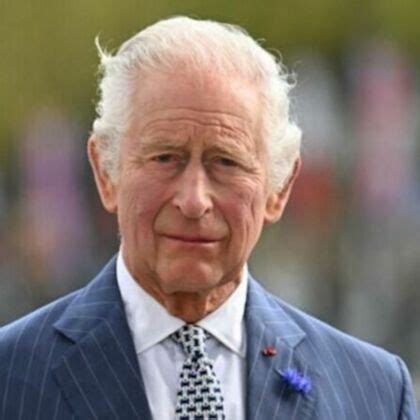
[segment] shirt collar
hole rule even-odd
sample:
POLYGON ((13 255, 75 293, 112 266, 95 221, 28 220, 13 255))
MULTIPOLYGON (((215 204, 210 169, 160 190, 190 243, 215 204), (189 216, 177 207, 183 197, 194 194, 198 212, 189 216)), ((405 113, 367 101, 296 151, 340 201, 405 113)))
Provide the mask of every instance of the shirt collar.
POLYGON ((246 349, 244 314, 246 300, 248 277, 248 270, 246 264, 242 270, 241 279, 239 285, 229 297, 221 306, 197 323, 200 326, 211 334, 232 351, 244 358, 246 349))
MULTIPOLYGON (((172 315, 136 282, 127 268, 120 251, 117 258, 117 281, 123 302, 128 324, 132 334, 137 354, 141 353, 163 340, 185 325, 185 321, 172 315)), ((228 348, 242 357, 245 357, 245 335, 244 316, 248 277, 248 272, 246 264, 241 274, 241 280, 238 286, 225 302, 216 310, 201 320, 197 324, 207 331, 228 348)))

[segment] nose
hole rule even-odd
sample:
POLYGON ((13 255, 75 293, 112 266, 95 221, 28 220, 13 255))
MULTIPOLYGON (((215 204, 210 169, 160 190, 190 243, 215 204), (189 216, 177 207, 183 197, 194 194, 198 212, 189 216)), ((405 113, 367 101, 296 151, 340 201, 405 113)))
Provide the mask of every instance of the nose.
POLYGON ((187 219, 199 219, 209 212, 210 212, 213 206, 211 194, 211 186, 205 169, 201 163, 196 163, 190 162, 186 167, 180 176, 177 182, 175 194, 173 198, 173 204, 187 219))

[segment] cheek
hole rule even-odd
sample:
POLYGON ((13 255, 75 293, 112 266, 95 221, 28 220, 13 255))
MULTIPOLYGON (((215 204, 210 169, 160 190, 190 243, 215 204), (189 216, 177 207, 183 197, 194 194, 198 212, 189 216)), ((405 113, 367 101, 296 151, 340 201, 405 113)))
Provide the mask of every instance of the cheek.
MULTIPOLYGON (((129 224, 128 229, 132 230, 136 225, 138 229, 144 230, 150 227, 159 210, 163 206, 165 190, 160 183, 148 180, 144 177, 138 177, 130 182, 128 182, 121 188, 119 196, 119 213, 126 221, 129 224)), ((122 224, 125 221, 121 220, 122 224)))
POLYGON ((229 219, 229 224, 231 228, 233 236, 240 236, 239 240, 244 244, 250 241, 254 241, 254 237, 259 234, 262 227, 264 214, 264 202, 263 189, 259 183, 243 182, 239 188, 232 188, 230 191, 230 199, 226 204, 224 213, 229 219))

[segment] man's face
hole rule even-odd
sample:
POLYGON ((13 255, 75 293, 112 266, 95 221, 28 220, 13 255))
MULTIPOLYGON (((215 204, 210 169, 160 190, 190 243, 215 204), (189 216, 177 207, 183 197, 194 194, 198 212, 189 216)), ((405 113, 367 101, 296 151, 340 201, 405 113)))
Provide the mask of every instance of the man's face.
POLYGON ((267 158, 261 134, 262 109, 258 89, 250 83, 237 78, 225 78, 209 73, 198 74, 190 72, 184 75, 153 74, 143 78, 133 101, 132 120, 120 149, 120 170, 118 180, 108 195, 108 210, 116 211, 123 242, 123 256, 129 270, 135 279, 147 289, 168 295, 176 293, 205 293, 222 285, 239 280, 241 270, 260 234, 264 221, 273 219, 278 208, 278 195, 269 192, 266 172, 267 158))

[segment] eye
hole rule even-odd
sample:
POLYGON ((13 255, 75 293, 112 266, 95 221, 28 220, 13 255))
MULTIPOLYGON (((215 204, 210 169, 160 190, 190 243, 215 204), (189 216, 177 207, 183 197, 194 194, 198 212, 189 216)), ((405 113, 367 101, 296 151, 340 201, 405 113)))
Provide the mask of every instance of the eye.
POLYGON ((179 160, 177 156, 177 155, 169 153, 163 153, 152 157, 152 161, 159 163, 170 163, 179 160))
POLYGON ((223 166, 230 167, 234 167, 238 166, 238 163, 232 159, 231 158, 223 157, 218 157, 216 160, 216 162, 223 166))

